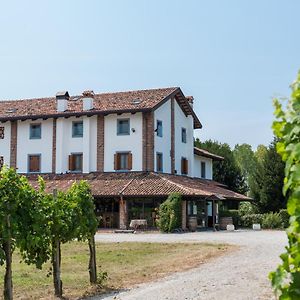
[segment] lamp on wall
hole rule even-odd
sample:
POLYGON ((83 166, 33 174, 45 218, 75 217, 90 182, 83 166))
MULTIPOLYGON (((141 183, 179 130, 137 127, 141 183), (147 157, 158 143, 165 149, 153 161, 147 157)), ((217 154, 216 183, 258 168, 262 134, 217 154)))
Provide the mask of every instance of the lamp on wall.
POLYGON ((135 128, 131 128, 131 130, 134 134, 135 130, 136 132, 135 128))

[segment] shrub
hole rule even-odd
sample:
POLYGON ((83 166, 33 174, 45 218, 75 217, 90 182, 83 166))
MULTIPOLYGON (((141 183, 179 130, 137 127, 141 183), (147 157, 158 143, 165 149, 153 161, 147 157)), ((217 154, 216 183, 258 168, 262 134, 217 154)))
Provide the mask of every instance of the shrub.
POLYGON ((170 194, 166 201, 161 204, 159 208, 159 213, 158 211, 159 218, 157 223, 160 230, 164 232, 173 232, 176 228, 180 228, 181 227, 181 223, 182 205, 181 207, 182 200, 181 195, 177 193, 173 193, 171 194, 170 194))
POLYGON ((289 226, 289 222, 290 216, 287 211, 287 209, 281 209, 279 212, 279 214, 281 218, 282 224, 282 228, 287 228, 289 226))
POLYGON ((262 223, 262 228, 267 229, 283 228, 282 227, 282 221, 281 217, 279 213, 275 213, 272 212, 268 213, 263 214, 262 223))
POLYGON ((240 217, 241 217, 245 215, 249 215, 256 214, 257 212, 254 206, 249 202, 241 202, 239 208, 239 213, 240 217))
POLYGON ((241 225, 245 227, 252 227, 253 224, 257 223, 262 224, 263 216, 263 214, 249 214, 241 217, 241 225))

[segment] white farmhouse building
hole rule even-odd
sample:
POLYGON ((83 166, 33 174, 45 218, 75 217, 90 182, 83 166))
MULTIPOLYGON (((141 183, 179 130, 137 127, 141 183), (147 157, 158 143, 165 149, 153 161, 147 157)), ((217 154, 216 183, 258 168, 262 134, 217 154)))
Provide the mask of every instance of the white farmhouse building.
POLYGON ((68 188, 74 181, 84 179, 89 181, 95 200, 97 213, 102 216, 101 226, 127 228, 130 220, 136 218, 146 219, 149 225, 155 225, 155 216, 154 209, 172 192, 180 192, 183 197, 183 229, 187 224, 187 217, 197 217, 198 227, 213 226, 217 221, 218 201, 228 199, 245 200, 249 198, 233 192, 212 180, 212 161, 223 158, 194 147, 194 130, 203 127, 193 109, 193 97, 185 97, 180 88, 170 88, 99 94, 95 94, 91 91, 85 91, 79 96, 70 97, 68 92, 58 92, 56 97, 22 100, 0 101, 0 167, 4 164, 17 169, 19 173, 26 174, 34 186, 38 173, 45 178, 48 190, 68 188))

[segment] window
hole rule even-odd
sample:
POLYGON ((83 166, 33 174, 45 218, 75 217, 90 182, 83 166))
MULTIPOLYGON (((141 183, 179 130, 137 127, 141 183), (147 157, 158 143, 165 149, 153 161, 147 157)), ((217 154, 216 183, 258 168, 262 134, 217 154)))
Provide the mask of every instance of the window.
POLYGON ((188 173, 188 160, 186 158, 182 157, 181 160, 181 174, 183 175, 187 175, 188 173))
POLYGON ((39 154, 35 154, 31 155, 32 154, 28 155, 28 173, 39 173, 41 170, 41 155, 39 154))
POLYGON ((119 152, 114 155, 114 168, 116 171, 127 170, 131 170, 132 168, 132 154, 129 152, 119 152))
POLYGON ((30 124, 30 139, 41 139, 41 124, 30 124))
POLYGON ((117 135, 130 135, 130 120, 128 119, 118 119, 117 122, 117 135))
POLYGON ((206 166, 205 162, 201 162, 201 178, 206 178, 206 166))
POLYGON ((72 137, 76 137, 75 138, 79 137, 83 137, 83 121, 77 121, 72 123, 72 137))
POLYGON ((0 127, 0 139, 4 139, 4 127, 0 127))
POLYGON ((157 172, 163 172, 163 154, 158 152, 156 154, 156 166, 157 172))
POLYGON ((0 156, 0 172, 4 164, 4 157, 2 156, 0 156))
POLYGON ((82 168, 83 162, 82 164, 83 158, 83 154, 81 153, 77 153, 69 155, 69 171, 74 172, 82 172, 82 168))
POLYGON ((163 136, 163 132, 162 121, 158 120, 157 121, 157 126, 156 130, 157 136, 161 137, 163 136))
POLYGON ((186 128, 182 128, 182 143, 186 143, 187 141, 187 135, 186 128))

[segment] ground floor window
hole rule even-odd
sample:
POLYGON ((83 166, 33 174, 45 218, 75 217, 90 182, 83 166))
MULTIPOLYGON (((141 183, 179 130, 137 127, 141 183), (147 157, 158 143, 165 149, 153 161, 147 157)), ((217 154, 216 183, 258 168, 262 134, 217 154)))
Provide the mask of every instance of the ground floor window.
POLYGON ((112 199, 96 199, 95 201, 96 211, 96 215, 99 221, 99 225, 97 225, 101 228, 119 228, 119 204, 118 200, 112 199))

